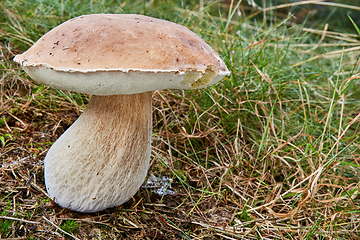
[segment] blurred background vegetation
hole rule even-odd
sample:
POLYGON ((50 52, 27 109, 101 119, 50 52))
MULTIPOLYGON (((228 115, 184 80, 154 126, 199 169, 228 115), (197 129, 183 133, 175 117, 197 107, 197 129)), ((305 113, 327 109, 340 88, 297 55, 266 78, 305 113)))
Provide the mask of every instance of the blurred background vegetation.
MULTIPOLYGON (((245 9, 249 9, 252 14, 254 11, 254 7, 259 6, 268 8, 269 7, 289 5, 288 7, 280 8, 276 11, 274 18, 286 18, 290 11, 294 16, 290 21, 300 24, 306 22, 305 26, 310 27, 324 22, 328 22, 331 30, 349 32, 356 32, 349 20, 347 15, 351 16, 356 24, 360 26, 360 18, 358 10, 342 7, 341 5, 355 6, 359 7, 360 5, 359 0, 328 0, 323 2, 339 4, 338 6, 334 5, 305 4, 291 6, 292 4, 296 4, 307 1, 303 0, 245 0, 241 2, 245 9)), ((227 1, 231 3, 231 0, 227 1)))

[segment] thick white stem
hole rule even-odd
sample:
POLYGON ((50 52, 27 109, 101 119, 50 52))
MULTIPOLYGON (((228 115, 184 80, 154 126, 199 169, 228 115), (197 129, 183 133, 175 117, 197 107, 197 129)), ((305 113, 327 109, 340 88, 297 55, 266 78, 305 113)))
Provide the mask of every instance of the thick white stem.
POLYGON ((51 198, 62 207, 81 212, 93 212, 120 205, 127 201, 133 196, 144 181, 148 168, 151 152, 151 133, 152 125, 151 92, 138 94, 106 96, 93 96, 86 110, 79 118, 53 145, 48 152, 45 159, 45 181, 47 190, 51 198))

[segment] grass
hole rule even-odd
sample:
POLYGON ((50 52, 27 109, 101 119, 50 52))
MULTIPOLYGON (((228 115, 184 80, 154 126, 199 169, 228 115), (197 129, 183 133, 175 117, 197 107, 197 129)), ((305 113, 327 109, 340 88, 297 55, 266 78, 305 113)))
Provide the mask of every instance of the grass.
MULTIPOLYGON (((0 3, 0 69, 1 74, 0 89, 0 161, 0 238, 20 239, 62 238, 87 239, 279 239, 358 239, 360 215, 359 177, 360 171, 360 92, 359 57, 360 43, 356 28, 340 29, 329 19, 315 19, 309 14, 300 22, 287 12, 296 9, 288 7, 285 12, 273 10, 263 11, 242 3, 240 7, 230 1, 93 1, 5 0, 0 3), (171 189, 175 194, 159 195, 143 186, 131 201, 121 206, 94 214, 80 214, 55 206, 46 195, 43 176, 43 160, 49 147, 80 116, 90 96, 57 90, 34 83, 12 60, 15 54, 23 52, 46 32, 67 19, 83 14, 100 13, 138 13, 169 20, 185 25, 207 41, 222 57, 231 71, 231 75, 215 86, 196 91, 158 91, 153 94, 153 111, 154 125, 152 158, 149 173, 159 179, 163 176, 172 179, 171 189)), ((327 6, 333 15, 337 12, 336 6, 327 6)), ((349 19, 349 25, 356 26, 356 22, 349 19)))

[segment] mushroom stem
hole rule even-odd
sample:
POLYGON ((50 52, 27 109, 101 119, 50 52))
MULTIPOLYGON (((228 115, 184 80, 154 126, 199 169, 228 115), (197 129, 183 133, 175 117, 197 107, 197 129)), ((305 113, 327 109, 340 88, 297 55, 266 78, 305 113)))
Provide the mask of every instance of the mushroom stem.
POLYGON ((63 207, 80 212, 93 212, 120 205, 128 200, 133 196, 144 181, 148 168, 151 152, 151 131, 152 127, 151 92, 140 93, 141 94, 104 96, 93 96, 87 108, 79 118, 53 145, 48 152, 45 159, 45 175, 46 187, 51 199, 63 207))

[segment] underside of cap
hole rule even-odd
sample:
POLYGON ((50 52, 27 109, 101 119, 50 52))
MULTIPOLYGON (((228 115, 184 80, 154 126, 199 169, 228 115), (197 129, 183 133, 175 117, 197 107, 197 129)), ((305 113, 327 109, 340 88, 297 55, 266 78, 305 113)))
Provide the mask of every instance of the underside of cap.
POLYGON ((101 71, 84 73, 82 72, 70 72, 56 71, 50 68, 42 67, 23 67, 28 74, 39 83, 58 89, 96 95, 132 94, 165 89, 194 89, 203 88, 214 84, 221 80, 224 76, 212 71, 211 68, 207 69, 203 72, 192 70, 188 70, 184 72, 155 72, 133 71, 126 72, 116 71, 101 71))
POLYGON ((93 14, 78 17, 65 22, 52 30, 39 39, 33 46, 24 53, 15 57, 14 61, 20 63, 28 74, 37 82, 61 89, 85 93, 106 95, 134 93, 170 88, 171 89, 191 89, 205 87, 221 80, 226 75, 230 75, 226 65, 212 48, 194 33, 185 27, 171 22, 141 15, 129 14, 93 14))

